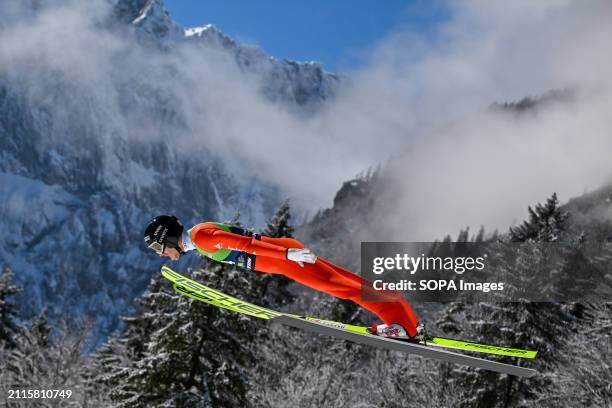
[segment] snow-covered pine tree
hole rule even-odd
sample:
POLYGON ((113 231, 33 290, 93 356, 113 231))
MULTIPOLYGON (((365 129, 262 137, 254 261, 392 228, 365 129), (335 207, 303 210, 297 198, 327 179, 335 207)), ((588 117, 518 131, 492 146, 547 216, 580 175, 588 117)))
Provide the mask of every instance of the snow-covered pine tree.
POLYGON ((548 375, 551 377, 551 387, 537 390, 538 398, 533 406, 553 406, 563 408, 572 408, 577 406, 590 407, 607 407, 612 406, 612 388, 610 382, 612 375, 612 363, 608 357, 612 351, 612 302, 603 302, 590 305, 582 326, 568 335, 557 353, 561 357, 556 370, 548 375))
POLYGON ((163 276, 159 273, 154 273, 146 290, 143 294, 137 301, 137 312, 132 316, 121 317, 125 328, 121 336, 121 343, 125 344, 126 350, 132 359, 137 360, 143 357, 147 347, 147 343, 152 335, 158 328, 172 320, 172 314, 176 307, 177 295, 167 287, 167 282, 163 276))
MULTIPOLYGON (((174 340, 178 348, 179 340, 169 332, 169 328, 179 325, 190 325, 193 321, 177 314, 178 306, 183 299, 171 290, 167 281, 159 274, 154 274, 147 289, 138 302, 137 311, 134 316, 124 318, 125 327, 121 333, 110 339, 95 355, 88 371, 90 395, 99 383, 98 389, 109 394, 96 396, 102 400, 107 397, 116 407, 182 406, 207 407, 211 404, 204 396, 205 392, 190 392, 192 385, 184 377, 185 372, 192 371, 193 362, 190 355, 178 354, 172 350, 160 350, 159 344, 169 344, 172 349, 174 340)), ((191 346, 200 340, 195 335, 193 339, 187 339, 182 343, 191 346)))
MULTIPOLYGON (((82 354, 88 331, 86 327, 74 323, 75 327, 70 328, 65 324, 57 325, 54 331, 48 323, 47 309, 45 308, 33 319, 28 327, 24 327, 16 338, 17 346, 6 353, 0 372, 4 373, 0 384, 3 388, 8 385, 31 386, 35 384, 38 389, 70 389, 73 394, 70 399, 62 401, 62 406, 71 407, 83 407, 84 387, 82 373, 84 360, 82 354)), ((57 400, 44 400, 36 401, 38 407, 52 407, 57 406, 57 400)))
POLYGON ((262 232, 262 234, 268 236, 276 238, 287 237, 291 237, 294 231, 294 227, 290 223, 291 216, 289 199, 286 199, 280 206, 269 222, 268 221, 266 228, 262 232))
POLYGON ((539 242, 557 242, 559 233, 563 228, 569 214, 561 209, 556 193, 554 193, 548 198, 544 204, 537 203, 535 208, 528 206, 529 219, 524 221, 520 226, 510 228, 509 234, 512 242, 525 242, 532 240, 539 242))
POLYGON ((551 387, 537 390, 538 398, 535 405, 541 406, 545 405, 566 408, 577 406, 612 406, 612 388, 609 383, 612 376, 612 365, 607 357, 612 351, 612 304, 609 300, 612 292, 612 245, 608 242, 590 242, 583 238, 578 240, 574 247, 585 247, 586 256, 580 253, 580 260, 585 265, 577 265, 573 256, 564 268, 566 274, 574 273, 578 267, 585 270, 578 282, 575 279, 565 283, 580 292, 581 298, 590 298, 589 302, 571 302, 564 305, 568 313, 575 317, 574 324, 567 326, 563 341, 555 351, 556 358, 554 368, 547 374, 551 379, 551 387), (584 277, 590 278, 586 283, 582 282, 584 277))
POLYGON ((127 349, 118 336, 112 336, 90 357, 83 371, 83 376, 85 383, 85 388, 84 399, 88 406, 94 407, 103 406, 111 406, 111 392, 128 374, 131 361, 127 353, 127 349))
POLYGON ((52 330, 49 324, 48 315, 48 308, 45 306, 39 314, 32 321, 30 325, 30 331, 32 340, 37 344, 42 347, 49 347, 49 338, 52 330))
POLYGON ((140 394, 139 372, 135 364, 145 357, 148 342, 155 331, 172 320, 178 296, 165 286, 165 280, 161 274, 154 274, 145 292, 137 301, 136 313, 132 316, 122 318, 124 325, 122 332, 110 338, 93 357, 87 369, 88 389, 90 396, 101 399, 108 399, 119 405, 127 401, 133 402, 137 401, 140 394))
MULTIPOLYGON (((517 294, 519 288, 529 287, 527 282, 533 282, 563 267, 563 259, 553 257, 548 251, 543 251, 540 244, 558 240, 564 229, 564 224, 568 215, 559 209, 557 197, 554 193, 544 205, 539 204, 529 211, 531 217, 520 226, 510 230, 509 237, 514 242, 528 242, 533 245, 524 244, 516 248, 514 259, 499 263, 495 275, 508 277, 503 295, 493 297, 490 301, 473 304, 452 303, 447 306, 438 322, 440 328, 450 335, 496 344, 540 350, 541 354, 536 362, 531 363, 542 370, 549 362, 544 359, 561 343, 564 331, 572 318, 559 303, 539 303, 522 300, 517 294)), ((461 395, 462 407, 511 407, 524 406, 538 399, 533 390, 548 384, 546 379, 536 378, 525 379, 462 367, 453 367, 452 371, 441 372, 445 381, 456 385, 461 395)), ((493 359, 514 363, 519 363, 505 357, 497 357, 493 359)))
POLYGON ((20 332, 20 328, 16 321, 17 315, 17 308, 12 299, 15 295, 19 294, 22 290, 20 287, 13 283, 13 273, 9 268, 5 268, 0 278, 0 348, 12 348, 16 347, 15 336, 20 332))
MULTIPOLYGON (((281 275, 277 275, 255 272, 253 276, 254 281, 254 297, 253 302, 262 304, 262 305, 273 308, 280 308, 292 302, 294 297, 288 288, 291 283, 291 280, 281 275)), ((268 236, 274 238, 291 238, 295 228, 290 223, 291 217, 290 202, 287 198, 279 207, 266 226, 261 232, 262 235, 268 236)))
POLYGON ((7 267, 0 276, 0 393, 5 396, 8 395, 8 388, 13 383, 13 373, 9 371, 10 359, 18 344, 18 336, 23 332, 24 328, 17 324, 16 320, 17 316, 16 306, 13 302, 13 297, 21 292, 21 288, 13 283, 13 272, 7 267))

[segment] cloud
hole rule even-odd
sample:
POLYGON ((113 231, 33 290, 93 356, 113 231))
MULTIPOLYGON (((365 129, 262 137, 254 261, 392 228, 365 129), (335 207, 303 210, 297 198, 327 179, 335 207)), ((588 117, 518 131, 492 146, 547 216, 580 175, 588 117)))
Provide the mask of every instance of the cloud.
MULTIPOLYGON (((107 1, 82 2, 66 0, 52 4, 33 14, 24 2, 21 10, 13 3, 13 18, 0 32, 0 75, 22 91, 30 105, 47 113, 53 118, 51 127, 42 129, 47 149, 76 135, 82 127, 97 133, 96 138, 112 148, 116 134, 127 140, 167 141, 184 155, 193 155, 205 149, 212 151, 246 183, 258 178, 276 185, 303 210, 330 204, 335 191, 343 180, 384 158, 384 154, 353 151, 351 147, 360 143, 345 133, 329 133, 328 120, 310 120, 299 116, 262 95, 261 75, 246 75, 239 70, 232 53, 193 42, 169 44, 170 49, 160 50, 136 40, 125 31, 107 30, 107 18, 112 9, 107 1), (172 120, 162 116, 172 110, 172 120)), ((107 166, 116 166, 116 160, 106 160, 107 166)))
POLYGON ((467 1, 453 4, 451 17, 432 38, 423 38, 412 32, 396 33, 381 44, 370 66, 358 74, 356 92, 347 99, 354 101, 368 101, 373 122, 380 123, 379 131, 403 136, 406 143, 397 142, 396 146, 405 151, 391 165, 393 175, 389 190, 387 214, 390 221, 384 226, 388 239, 431 240, 468 226, 506 229, 511 223, 526 216, 526 207, 557 191, 563 201, 610 181, 609 155, 612 150, 611 89, 612 47, 608 40, 612 34, 612 5, 607 2, 508 2, 467 1), (545 104, 532 114, 514 115, 484 108, 493 101, 517 100, 529 95, 537 95, 552 89, 571 89, 576 94, 572 102, 545 104))

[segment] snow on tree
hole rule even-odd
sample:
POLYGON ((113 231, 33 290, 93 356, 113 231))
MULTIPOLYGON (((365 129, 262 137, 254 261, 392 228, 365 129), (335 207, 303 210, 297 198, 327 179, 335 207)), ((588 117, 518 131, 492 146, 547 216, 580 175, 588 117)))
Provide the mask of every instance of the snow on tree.
MULTIPOLYGON (((72 407, 81 407, 86 406, 85 386, 82 375, 84 364, 83 350, 90 327, 86 324, 77 322, 69 324, 63 323, 57 324, 53 330, 48 322, 47 311, 45 307, 38 316, 34 318, 28 327, 24 327, 15 338, 17 346, 5 351, 0 361, 0 389, 5 396, 7 387, 14 388, 16 384, 20 387, 34 387, 38 389, 49 389, 72 390, 72 398, 63 401, 61 406, 72 407)), ((37 407, 58 407, 57 400, 43 400, 37 401, 37 407)))
POLYGON ((179 313, 183 298, 173 292, 161 274, 154 274, 147 290, 139 300, 136 315, 124 319, 125 327, 122 332, 109 340, 95 355, 88 371, 90 394, 98 383, 102 386, 99 391, 109 393, 99 397, 109 399, 116 407, 149 406, 210 406, 210 402, 202 390, 202 373, 198 371, 198 345, 202 336, 194 335, 186 328, 196 327, 198 317, 195 313, 191 316, 179 313), (200 381, 193 380, 199 375, 200 381))
POLYGON ((16 322, 17 314, 17 308, 11 298, 20 293, 21 293, 22 289, 13 283, 13 272, 8 268, 6 268, 0 278, 0 348, 12 348, 16 347, 15 336, 19 333, 20 329, 16 322))
MULTIPOLYGON (((259 272, 255 272, 251 275, 258 282, 254 287, 257 293, 253 293, 256 297, 252 301, 273 308, 282 307, 290 303, 294 300, 294 295, 287 289, 292 281, 287 277, 280 275, 275 275, 259 272)), ((289 200, 287 198, 279 207, 266 226, 261 232, 262 235, 274 238, 291 238, 295 228, 290 224, 291 216, 289 200)))
POLYGON ((88 360, 83 372, 83 376, 85 383, 85 397, 88 402, 95 401, 99 403, 91 406, 111 406, 111 400, 110 396, 112 391, 128 374, 131 360, 124 343, 118 336, 113 336, 106 341, 88 360))
POLYGON ((146 291, 137 302, 137 311, 133 316, 123 317, 124 325, 122 332, 110 338, 93 357, 87 371, 87 375, 90 394, 95 395, 97 390, 99 398, 107 398, 119 405, 138 401, 144 403, 144 399, 139 401, 138 398, 141 394, 136 364, 146 356, 146 351, 151 337, 158 328, 172 320, 172 313, 175 309, 177 296, 164 286, 164 278, 159 274, 154 274, 146 291))
POLYGON ((560 207, 556 193, 553 193, 551 197, 546 200, 545 204, 536 204, 535 208, 528 206, 529 219, 524 221, 522 224, 516 227, 510 228, 510 237, 513 242, 524 242, 530 240, 535 240, 539 242, 553 242, 557 240, 559 232, 563 229, 565 223, 568 217, 568 213, 564 212, 560 207))
POLYGON ((290 225, 290 221, 291 217, 289 200, 287 198, 281 205, 271 219, 267 224, 266 228, 262 232, 262 234, 271 237, 276 238, 287 237, 291 237, 294 231, 294 227, 290 225))
POLYGON ((612 303, 606 302, 587 306, 585 324, 577 330, 572 330, 563 343, 561 348, 557 352, 560 358, 553 371, 547 375, 551 378, 551 389, 537 389, 538 398, 534 406, 554 406, 564 408, 569 408, 577 406, 592 407, 607 407, 612 406, 612 387, 610 381, 612 377, 612 363, 608 357, 612 351, 612 303))
MULTIPOLYGON (((510 240, 523 243, 511 244, 507 242, 491 243, 487 250, 492 258, 498 260, 493 276, 504 277, 505 284, 503 292, 492 294, 488 300, 475 303, 456 302, 448 305, 438 320, 438 327, 448 334, 459 338, 464 337, 487 343, 539 350, 540 356, 529 365, 546 372, 569 327, 575 324, 575 317, 559 302, 532 302, 520 295, 525 288, 539 288, 541 296, 553 300, 557 289, 551 277, 562 271, 567 261, 564 251, 550 251, 550 242, 556 242, 564 231, 567 214, 559 208, 556 193, 544 205, 536 204, 535 209, 529 208, 529 219, 516 228, 511 228, 509 235, 510 240)), ((458 366, 441 373, 445 381, 456 384, 461 395, 460 407, 508 407, 523 406, 537 400, 535 389, 550 386, 549 380, 542 376, 526 379, 458 366)), ((510 363, 518 363, 509 358, 493 356, 489 359, 510 363)))

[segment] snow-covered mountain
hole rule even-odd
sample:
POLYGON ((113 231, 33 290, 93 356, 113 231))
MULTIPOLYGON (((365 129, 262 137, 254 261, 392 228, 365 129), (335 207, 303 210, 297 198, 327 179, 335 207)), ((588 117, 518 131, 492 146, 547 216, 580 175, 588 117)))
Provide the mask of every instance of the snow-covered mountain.
POLYGON ((239 210, 245 225, 261 226, 280 201, 278 189, 255 176, 234 175, 223 160, 203 143, 189 145, 184 135, 194 132, 186 118, 185 103, 170 84, 181 81, 180 60, 172 52, 186 44, 197 44, 192 51, 214 48, 217 54, 234 58, 239 74, 256 78, 267 98, 288 108, 294 114, 307 114, 332 96, 341 78, 325 72, 319 64, 275 60, 256 48, 241 46, 211 26, 185 30, 171 19, 161 0, 121 0, 112 4, 112 12, 95 19, 96 26, 86 33, 60 31, 66 27, 53 20, 53 9, 75 5, 62 1, 12 2, 1 22, 0 35, 11 36, 11 30, 21 24, 47 25, 60 24, 57 35, 67 34, 68 43, 75 36, 91 34, 92 48, 121 36, 124 43, 94 61, 81 64, 76 50, 73 55, 67 42, 65 55, 49 54, 43 43, 38 49, 29 38, 23 38, 23 53, 20 41, 11 45, 11 64, 0 67, 0 218, 0 261, 12 269, 25 289, 22 299, 23 317, 31 316, 46 304, 54 317, 81 315, 92 317, 101 336, 116 328, 119 314, 126 314, 135 296, 139 295, 162 262, 144 250, 141 237, 146 222, 157 213, 175 213, 187 223, 229 219, 239 210), (14 11, 27 5, 26 13, 14 11), (51 12, 39 21, 37 15, 51 12), (75 69, 69 58, 79 62, 75 69), (162 63, 148 63, 163 58, 162 63))
POLYGON ((123 0, 116 3, 114 10, 114 21, 122 21, 135 30, 141 40, 162 47, 168 47, 185 41, 205 47, 219 49, 230 54, 245 75, 250 75, 262 80, 262 91, 270 100, 278 101, 291 107, 299 107, 302 112, 312 112, 323 102, 333 97, 341 83, 345 78, 337 74, 325 71, 320 63, 315 61, 299 62, 288 60, 280 60, 268 55, 259 48, 238 43, 211 24, 200 27, 183 28, 172 20, 164 5, 162 0, 123 0))
POLYGON ((241 45, 220 31, 212 24, 204 26, 185 29, 185 35, 188 40, 202 43, 206 46, 219 47, 231 51, 238 65, 245 73, 262 77, 264 85, 262 89, 266 96, 272 100, 286 103, 290 106, 299 106, 302 110, 311 111, 317 108, 323 102, 333 97, 342 79, 340 75, 324 71, 320 63, 313 61, 303 63, 287 60, 278 60, 266 54, 259 48, 241 45))

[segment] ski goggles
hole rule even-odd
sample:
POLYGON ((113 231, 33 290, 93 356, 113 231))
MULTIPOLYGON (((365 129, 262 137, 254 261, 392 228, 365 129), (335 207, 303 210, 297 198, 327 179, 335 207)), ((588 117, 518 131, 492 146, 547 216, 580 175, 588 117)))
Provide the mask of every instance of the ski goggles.
POLYGON ((160 255, 164 252, 165 248, 165 244, 163 244, 163 245, 156 241, 154 241, 147 247, 152 250, 159 255, 160 255))

